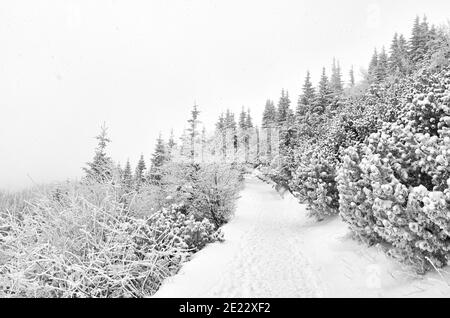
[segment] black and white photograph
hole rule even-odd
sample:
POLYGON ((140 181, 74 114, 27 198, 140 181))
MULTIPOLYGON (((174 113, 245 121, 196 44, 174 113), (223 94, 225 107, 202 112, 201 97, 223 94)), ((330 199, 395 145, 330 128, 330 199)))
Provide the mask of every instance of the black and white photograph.
POLYGON ((201 317, 236 312, 277 313, 277 299, 334 298, 450 298, 450 1, 444 0, 78 0, 0 0, 0 298, 139 298, 163 305, 177 313, 193 313, 201 317))

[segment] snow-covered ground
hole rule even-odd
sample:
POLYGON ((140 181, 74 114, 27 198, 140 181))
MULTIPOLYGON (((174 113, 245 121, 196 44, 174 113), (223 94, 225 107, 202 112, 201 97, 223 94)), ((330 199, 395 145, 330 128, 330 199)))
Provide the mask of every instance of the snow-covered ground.
POLYGON ((246 188, 242 191, 234 219, 222 228, 225 234, 225 242, 211 244, 195 255, 192 260, 183 265, 179 273, 165 281, 154 297, 450 297, 450 275, 444 271, 431 273, 421 277, 417 276, 388 257, 375 247, 370 248, 351 239, 345 225, 338 217, 319 223, 306 217, 304 206, 298 204, 297 200, 287 193, 283 199, 272 187, 252 175, 246 178, 246 188))

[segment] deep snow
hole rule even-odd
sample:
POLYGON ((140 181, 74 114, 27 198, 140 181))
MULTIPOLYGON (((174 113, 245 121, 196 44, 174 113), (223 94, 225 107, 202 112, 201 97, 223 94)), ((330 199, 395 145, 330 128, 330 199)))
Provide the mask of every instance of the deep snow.
POLYGON ((305 207, 289 194, 283 198, 274 190, 272 186, 261 181, 254 175, 246 177, 246 184, 238 203, 234 218, 223 227, 225 242, 211 244, 195 255, 192 260, 184 264, 178 274, 166 279, 154 297, 431 297, 450 297, 450 276, 445 271, 430 273, 421 278, 386 256, 378 249, 360 244, 351 239, 345 224, 338 217, 322 222, 317 222, 305 216, 305 207))

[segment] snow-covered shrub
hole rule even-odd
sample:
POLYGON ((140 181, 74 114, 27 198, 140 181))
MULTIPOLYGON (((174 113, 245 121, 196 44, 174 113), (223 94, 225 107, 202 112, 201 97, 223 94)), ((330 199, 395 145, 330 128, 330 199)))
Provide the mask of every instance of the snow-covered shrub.
POLYGON ((345 222, 348 223, 352 231, 359 239, 371 244, 380 241, 380 238, 374 230, 375 223, 376 221, 371 208, 373 204, 373 199, 371 183, 367 178, 371 173, 377 173, 371 169, 372 167, 366 164, 361 164, 361 159, 357 147, 350 147, 345 150, 342 163, 339 168, 336 179, 338 183, 339 199, 339 207, 340 215, 345 222))
POLYGON ((434 266, 441 267, 448 262, 450 245, 449 226, 450 214, 448 200, 450 169, 448 164, 450 157, 449 119, 450 85, 450 73, 446 71, 438 74, 421 74, 413 85, 415 94, 411 95, 403 111, 404 116, 394 123, 385 123, 379 131, 373 134, 358 148, 348 148, 338 175, 340 198, 340 214, 354 232, 373 241, 379 241, 391 244, 388 254, 415 266, 418 272, 423 272, 434 266))
POLYGON ((291 190, 300 202, 307 204, 308 214, 320 220, 329 215, 337 214, 338 210, 338 193, 335 180, 336 166, 333 156, 322 147, 312 144, 307 145, 306 142, 299 152, 298 150, 295 160, 296 169, 292 174, 292 179, 289 184, 291 190))
POLYGON ((161 201, 161 206, 164 207, 168 204, 177 204, 182 206, 190 214, 194 215, 197 220, 209 219, 217 227, 219 227, 228 221, 232 215, 238 195, 242 185, 244 169, 239 164, 219 163, 206 163, 202 164, 180 163, 172 163, 166 166, 161 188, 158 196, 161 201))
POLYGON ((236 202, 239 196, 239 192, 242 187, 242 169, 232 165, 215 163, 202 165, 196 172, 195 178, 195 182, 191 183, 191 187, 186 189, 188 196, 187 204, 189 211, 195 215, 197 219, 207 218, 218 227, 229 221, 235 209, 236 202))
POLYGON ((307 204, 310 215, 322 219, 329 215, 334 215, 338 213, 339 203, 338 189, 336 180, 337 170, 342 163, 342 151, 349 146, 356 146, 367 138, 371 133, 375 132, 380 128, 383 121, 393 121, 397 116, 401 99, 397 96, 405 84, 401 83, 389 86, 379 85, 361 96, 351 96, 343 97, 336 103, 328 108, 324 114, 319 116, 313 114, 305 117, 306 123, 300 123, 296 129, 295 142, 291 142, 294 146, 283 156, 277 161, 278 165, 267 173, 274 182, 281 183, 287 183, 292 192, 298 197, 300 201, 307 204))
POLYGON ((168 236, 169 239, 174 241, 176 246, 187 249, 192 252, 195 252, 201 249, 208 243, 223 240, 223 234, 220 229, 216 230, 215 225, 206 218, 200 221, 196 220, 193 214, 187 215, 185 209, 181 206, 173 206, 168 209, 165 208, 152 215, 151 220, 152 227, 158 232, 168 236))
POLYGON ((197 220, 180 212, 179 207, 143 215, 132 210, 133 205, 127 204, 121 198, 122 192, 120 188, 110 183, 102 184, 70 184, 46 191, 29 202, 27 208, 18 215, 6 209, 0 215, 0 297, 141 297, 153 294, 158 288, 163 279, 175 273, 190 254, 202 248, 206 243, 221 239, 221 235, 207 219, 197 220))

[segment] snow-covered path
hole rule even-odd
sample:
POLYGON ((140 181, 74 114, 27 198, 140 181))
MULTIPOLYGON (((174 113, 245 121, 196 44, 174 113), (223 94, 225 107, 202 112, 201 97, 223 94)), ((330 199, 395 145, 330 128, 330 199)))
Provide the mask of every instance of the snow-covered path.
POLYGON ((314 297, 321 296, 320 284, 314 275, 310 264, 301 251, 301 232, 299 228, 304 221, 304 213, 300 213, 301 206, 291 200, 284 200, 272 187, 253 176, 249 176, 246 180, 246 185, 241 194, 234 217, 231 222, 224 226, 225 242, 211 244, 195 255, 193 259, 184 265, 178 274, 166 280, 154 297, 314 297))
POLYGON ((234 218, 222 228, 225 234, 225 242, 211 244, 193 256, 192 260, 184 264, 178 274, 165 280, 162 286, 154 297, 293 297, 450 297, 450 268, 443 269, 440 273, 431 272, 424 276, 418 276, 394 260, 388 257, 376 247, 368 247, 350 238, 348 228, 338 217, 330 218, 322 222, 318 222, 305 216, 305 206, 299 204, 292 195, 287 194, 284 199, 269 185, 252 176, 247 176, 245 187, 238 202, 234 218))

